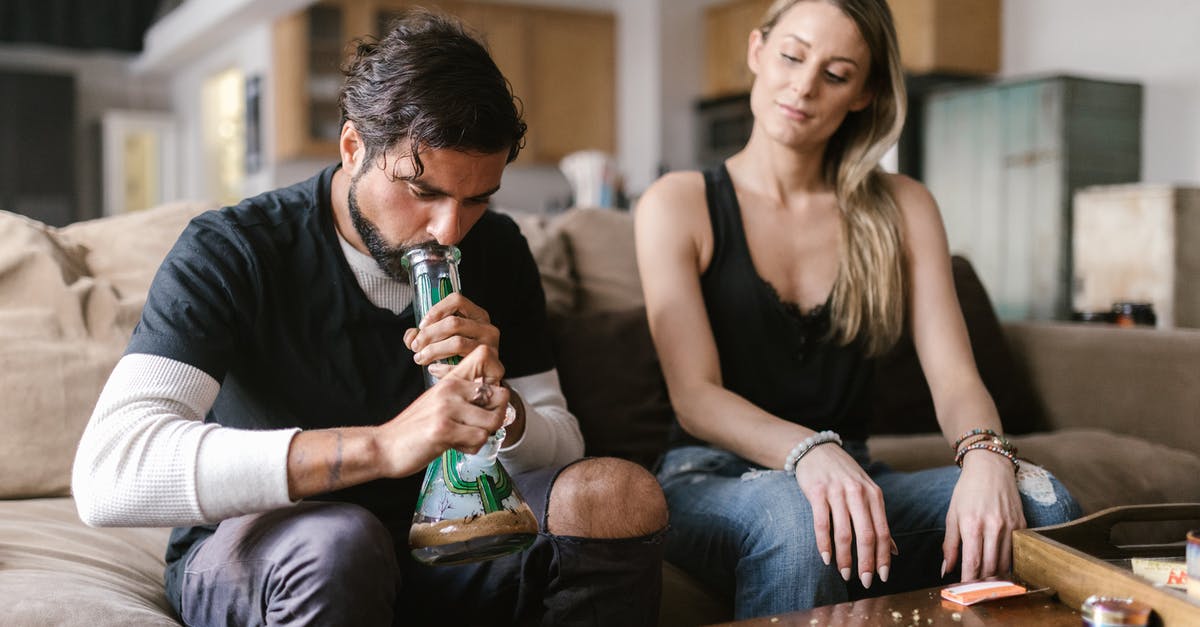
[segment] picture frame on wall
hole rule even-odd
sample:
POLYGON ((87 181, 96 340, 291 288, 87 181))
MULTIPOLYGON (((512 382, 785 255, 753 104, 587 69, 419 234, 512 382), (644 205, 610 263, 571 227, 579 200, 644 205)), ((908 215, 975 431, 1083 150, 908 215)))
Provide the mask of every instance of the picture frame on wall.
POLYGON ((179 185, 177 138, 178 134, 176 120, 169 114, 151 111, 109 110, 101 116, 101 131, 104 215, 115 215, 149 208, 178 197, 179 185))
POLYGON ((245 170, 249 176, 262 170, 263 156, 261 121, 260 114, 263 88, 261 76, 255 75, 246 78, 245 97, 246 102, 245 111, 245 131, 246 141, 245 170))

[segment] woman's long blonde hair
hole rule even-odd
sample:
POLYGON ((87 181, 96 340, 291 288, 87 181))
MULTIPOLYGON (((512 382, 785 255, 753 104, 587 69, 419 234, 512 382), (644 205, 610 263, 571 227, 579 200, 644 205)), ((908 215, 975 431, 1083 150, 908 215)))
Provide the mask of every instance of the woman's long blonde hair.
MULTIPOLYGON (((838 273, 831 298, 832 335, 837 341, 847 344, 862 335, 868 356, 883 353, 897 341, 904 329, 907 294, 901 213, 884 181, 879 162, 887 150, 898 141, 905 118, 907 99, 892 17, 885 0, 820 0, 837 7, 855 22, 870 50, 870 73, 865 87, 874 95, 870 105, 862 111, 850 112, 830 139, 824 155, 824 179, 835 189, 842 221, 842 243, 838 273)), ((776 0, 769 8, 760 27, 764 40, 784 12, 802 0, 776 0)))

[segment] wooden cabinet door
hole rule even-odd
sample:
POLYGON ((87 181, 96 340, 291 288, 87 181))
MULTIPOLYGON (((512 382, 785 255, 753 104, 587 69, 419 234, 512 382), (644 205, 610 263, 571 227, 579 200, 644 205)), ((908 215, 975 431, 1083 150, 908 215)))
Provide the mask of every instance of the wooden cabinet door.
POLYGON ((473 2, 463 2, 445 6, 446 10, 457 16, 467 25, 481 36, 497 66, 509 81, 517 97, 524 99, 530 90, 530 61, 529 22, 526 11, 509 7, 473 2))
POLYGON ((336 158, 338 136, 340 129, 340 112, 337 101, 342 79, 340 68, 348 49, 351 24, 347 18, 355 13, 338 2, 323 2, 279 20, 273 28, 273 80, 275 123, 275 159, 282 160, 301 158, 336 158))
POLYGON ((747 66, 746 57, 750 33, 759 26, 772 0, 736 0, 709 7, 705 13, 706 34, 705 49, 706 66, 704 95, 709 98, 748 92, 753 82, 753 75, 747 66))
POLYGON ((600 13, 534 10, 530 20, 532 50, 529 67, 532 83, 525 103, 529 134, 527 146, 531 160, 556 164, 562 157, 579 150, 594 149, 615 153, 615 29, 612 15, 600 13))
POLYGON ((969 258, 1002 319, 1052 319, 1061 315, 1061 254, 1064 241, 1062 190, 1063 147, 1061 140, 1061 94, 1055 83, 1029 82, 1019 84, 949 91, 933 96, 926 111, 925 177, 941 208, 951 251, 969 258))

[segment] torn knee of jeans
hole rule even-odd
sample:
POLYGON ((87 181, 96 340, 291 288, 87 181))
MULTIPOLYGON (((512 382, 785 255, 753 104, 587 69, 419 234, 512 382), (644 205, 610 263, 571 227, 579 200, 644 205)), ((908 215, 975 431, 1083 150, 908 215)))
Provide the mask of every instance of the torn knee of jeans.
POLYGON ((740 481, 751 481, 774 472, 782 472, 784 471, 759 469, 751 470, 744 473, 740 476, 740 481))
POLYGON ((1039 504, 1044 505, 1051 505, 1057 502, 1058 498, 1049 473, 1041 467, 1027 463, 1022 463, 1018 470, 1017 477, 1018 490, 1022 494, 1029 497, 1039 504))

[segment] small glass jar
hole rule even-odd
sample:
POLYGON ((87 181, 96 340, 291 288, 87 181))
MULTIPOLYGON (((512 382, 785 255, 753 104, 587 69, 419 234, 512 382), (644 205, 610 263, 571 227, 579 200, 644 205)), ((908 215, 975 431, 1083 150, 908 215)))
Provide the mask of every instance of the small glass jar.
POLYGON ((1118 302, 1113 305, 1112 312, 1116 323, 1122 327, 1147 326, 1156 326, 1156 315, 1152 303, 1124 302, 1118 302))
POLYGON ((1148 605, 1130 598, 1122 598, 1094 595, 1087 598, 1081 607, 1082 626, 1087 627, 1144 627, 1148 625, 1151 609, 1148 605))

